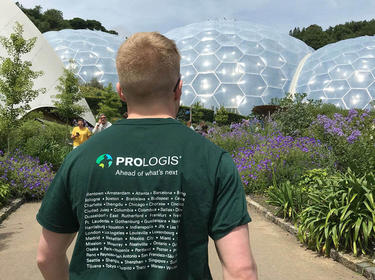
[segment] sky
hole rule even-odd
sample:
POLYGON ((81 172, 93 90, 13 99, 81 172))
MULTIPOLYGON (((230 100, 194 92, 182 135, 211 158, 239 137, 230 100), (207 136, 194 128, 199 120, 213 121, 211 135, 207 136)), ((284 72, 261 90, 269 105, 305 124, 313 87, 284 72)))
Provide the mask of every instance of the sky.
POLYGON ((18 0, 25 8, 32 8, 36 5, 42 6, 43 10, 50 9, 57 9, 63 12, 64 18, 69 19, 76 17, 80 17, 84 19, 94 19, 99 21, 108 29, 114 29, 122 35, 129 35, 136 32, 145 31, 158 31, 162 33, 191 23, 213 19, 236 19, 269 26, 283 33, 287 33, 295 27, 307 27, 312 24, 318 24, 324 29, 334 25, 350 21, 369 20, 375 18, 375 0, 215 0, 124 0, 31 0, 18 0))

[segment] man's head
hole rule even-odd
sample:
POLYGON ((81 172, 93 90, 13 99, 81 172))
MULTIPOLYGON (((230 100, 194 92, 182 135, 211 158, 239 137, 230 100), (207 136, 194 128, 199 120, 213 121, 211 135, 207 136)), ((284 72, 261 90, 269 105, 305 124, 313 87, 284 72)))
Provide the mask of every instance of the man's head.
POLYGON ((144 32, 134 34, 123 43, 119 49, 117 56, 116 63, 119 79, 118 89, 123 95, 129 105, 148 104, 162 103, 169 99, 174 98, 176 91, 181 91, 180 72, 180 56, 174 41, 171 40, 156 32, 144 32))
POLYGON ((105 114, 100 114, 99 119, 102 124, 105 124, 107 122, 107 118, 106 118, 105 114))
POLYGON ((84 120, 81 118, 80 117, 77 121, 78 126, 82 128, 84 125, 84 120))

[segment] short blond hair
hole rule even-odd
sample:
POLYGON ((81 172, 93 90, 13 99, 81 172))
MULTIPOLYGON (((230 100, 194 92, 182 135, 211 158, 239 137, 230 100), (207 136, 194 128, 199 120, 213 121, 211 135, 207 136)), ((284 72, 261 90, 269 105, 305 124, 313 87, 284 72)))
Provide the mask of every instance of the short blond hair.
POLYGON ((119 77, 120 86, 128 100, 140 101, 153 100, 161 97, 164 93, 172 92, 180 75, 180 55, 174 41, 169 39, 157 32, 140 32, 133 35, 124 42, 120 47, 117 54, 116 65, 119 77))

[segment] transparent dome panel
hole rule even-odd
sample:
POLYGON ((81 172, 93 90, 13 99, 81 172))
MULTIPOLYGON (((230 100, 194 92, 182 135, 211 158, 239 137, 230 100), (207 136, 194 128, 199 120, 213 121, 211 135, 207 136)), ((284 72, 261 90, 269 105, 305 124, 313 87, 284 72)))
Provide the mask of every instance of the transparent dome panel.
POLYGON ((209 30, 201 32, 196 35, 196 38, 201 41, 207 41, 214 40, 221 34, 218 31, 214 30, 209 30))
POLYGON ((329 75, 327 74, 321 74, 323 75, 314 76, 308 83, 308 85, 311 91, 314 91, 323 89, 330 83, 331 79, 329 75))
POLYGON ((114 72, 110 72, 114 70, 116 66, 115 65, 115 60, 112 58, 99 58, 96 64, 99 69, 105 73, 112 73, 114 72))
POLYGON ((89 82, 90 81, 94 78, 98 80, 100 80, 103 74, 103 70, 102 72, 98 67, 94 66, 82 66, 79 72, 79 75, 85 82, 89 82))
POLYGON ((89 65, 94 64, 97 62, 98 58, 93 52, 81 51, 79 51, 76 53, 75 60, 78 62, 82 65, 89 65))
POLYGON ((213 110, 214 110, 220 107, 219 103, 216 100, 213 96, 198 96, 194 99, 193 104, 194 104, 198 102, 203 106, 206 108, 213 110))
POLYGON ((191 38, 186 38, 182 40, 177 43, 177 47, 178 47, 180 51, 185 50, 191 49, 192 48, 198 43, 198 39, 190 37, 191 38))
POLYGON ((368 88, 368 92, 373 100, 374 98, 375 100, 375 82, 371 84, 368 88))
POLYGON ((259 74, 265 68, 265 64, 261 58, 259 56, 245 55, 240 60, 238 64, 243 72, 250 73, 259 74))
POLYGON ((262 73, 261 75, 264 80, 268 86, 272 87, 281 88, 283 87, 287 79, 280 69, 266 67, 262 73))
POLYGON ((78 50, 91 50, 93 46, 91 43, 84 41, 72 41, 69 45, 70 48, 78 50))
POLYGON ((282 51, 283 47, 276 41, 271 39, 264 39, 260 41, 260 43, 266 50, 278 53, 281 51, 282 51))
POLYGON ((262 58, 267 66, 281 68, 286 62, 279 54, 269 51, 264 51, 262 54, 262 58))
POLYGON ((331 81, 324 89, 325 95, 326 93, 327 98, 342 98, 350 89, 350 87, 346 80, 334 80, 336 81, 331 81))
POLYGON ((253 107, 261 105, 264 105, 263 99, 259 97, 245 96, 243 99, 243 101, 241 103, 238 107, 238 112, 242 115, 246 116, 251 114, 253 107))
POLYGON ((205 40, 207 41, 202 41, 197 44, 194 48, 198 53, 203 54, 211 54, 215 52, 220 46, 216 40, 205 40))
POLYGON ((242 53, 237 47, 225 46, 219 49, 216 54, 220 60, 221 60, 224 62, 236 62, 241 58, 243 54, 242 53))
POLYGON ((208 95, 213 95, 220 82, 214 74, 198 74, 198 75, 194 80, 192 83, 192 87, 193 87, 197 95, 207 96, 208 95))
POLYGON ((238 63, 222 63, 218 68, 216 71, 217 75, 219 79, 222 83, 237 83, 243 74, 244 73, 238 63))
POLYGON ((243 40, 238 36, 234 34, 223 34, 216 39, 218 43, 224 46, 236 46, 242 42, 243 40))
POLYGON ((192 64, 196 58, 197 58, 198 54, 197 52, 191 49, 190 50, 182 51, 181 54, 181 65, 185 65, 192 64))
POLYGON ((265 82, 260 75, 250 74, 245 74, 241 79, 239 83, 240 88, 241 88, 244 93, 244 94, 254 96, 261 96, 266 88, 267 86, 265 82))
POLYGON ((189 66, 182 66, 180 70, 181 70, 181 77, 184 85, 185 84, 190 84, 197 74, 197 72, 195 68, 191 65, 187 65, 189 66))
POLYGON ((285 93, 282 89, 278 88, 268 87, 267 88, 264 92, 262 96, 263 99, 265 104, 271 104, 271 102, 272 100, 277 98, 279 99, 285 97, 285 93))
POLYGON ((100 83, 104 84, 109 85, 109 83, 111 83, 114 90, 115 90, 117 82, 118 82, 118 78, 117 74, 111 74, 105 73, 99 80, 100 83))
POLYGON ((371 100, 371 99, 366 89, 352 89, 344 96, 343 100, 348 108, 358 108, 363 109, 371 100))
POLYGON ((236 85, 232 84, 222 84, 217 90, 214 96, 218 102, 220 104, 228 108, 237 108, 240 104, 242 101, 244 97, 244 95, 240 88, 236 85))
POLYGON ((374 80, 374 78, 370 72, 360 71, 356 71, 349 77, 348 82, 351 88, 367 88, 374 80))
POLYGON ((343 108, 344 109, 348 109, 342 99, 327 98, 321 101, 324 103, 328 103, 333 104, 337 107, 343 108))
POLYGON ((359 58, 361 59, 357 59, 353 64, 353 67, 357 70, 367 70, 369 71, 375 69, 375 58, 359 58))
POLYGON ((181 100, 181 104, 186 106, 190 106, 192 105, 194 100, 196 96, 196 95, 192 87, 188 85, 183 85, 182 90, 181 100))
POLYGON ((318 100, 323 100, 327 98, 323 91, 321 90, 317 90, 319 91, 311 91, 307 97, 306 97, 307 99, 318 100))
POLYGON ((244 54, 257 55, 261 54, 264 50, 264 49, 259 43, 251 41, 244 41, 238 45, 240 49, 244 54))
POLYGON ((354 69, 351 65, 337 65, 330 71, 329 72, 330 77, 333 79, 339 80, 341 79, 345 80, 346 79, 353 73, 354 69))
POLYGON ((200 72, 204 72, 215 71, 220 62, 217 57, 213 54, 209 55, 200 55, 196 60, 194 63, 194 67, 200 72))

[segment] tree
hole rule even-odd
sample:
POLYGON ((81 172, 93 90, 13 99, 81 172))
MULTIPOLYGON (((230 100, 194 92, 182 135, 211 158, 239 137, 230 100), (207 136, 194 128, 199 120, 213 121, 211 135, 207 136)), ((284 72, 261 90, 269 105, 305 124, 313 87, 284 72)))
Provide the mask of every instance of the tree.
POLYGON ((87 24, 86 21, 81 18, 75 17, 77 18, 74 18, 70 20, 69 21, 70 24, 73 29, 85 29, 87 28, 87 24))
POLYGON ((64 69, 64 73, 59 79, 59 84, 56 88, 60 93, 56 95, 57 101, 53 101, 56 108, 54 111, 68 124, 69 120, 73 117, 78 116, 85 112, 85 108, 77 103, 83 99, 83 95, 80 90, 79 83, 78 79, 72 71, 68 69, 64 69))
POLYGON ((228 119, 229 119, 228 113, 224 106, 221 106, 217 111, 215 116, 215 120, 218 125, 224 125, 228 123, 228 119))
POLYGON ((102 99, 100 103, 99 101, 99 113, 102 113, 106 115, 109 120, 110 120, 115 117, 122 117, 119 115, 119 111, 122 106, 121 101, 117 93, 115 92, 111 83, 109 83, 107 87, 105 87, 102 91, 102 99))
POLYGON ((45 93, 46 89, 45 88, 37 89, 33 89, 34 85, 34 80, 44 73, 41 71, 33 71, 31 68, 32 64, 30 61, 22 60, 22 56, 30 52, 34 46, 37 39, 36 37, 28 39, 23 39, 23 26, 19 23, 17 21, 13 29, 15 33, 11 33, 9 38, 1 36, 0 41, 1 45, 5 48, 8 54, 8 57, 0 57, 0 100, 2 104, 0 102, 0 116, 2 123, 2 127, 7 135, 8 145, 8 152, 10 148, 9 141, 9 137, 11 129, 17 126, 19 122, 18 120, 26 111, 30 109, 29 103, 39 95, 45 93))

